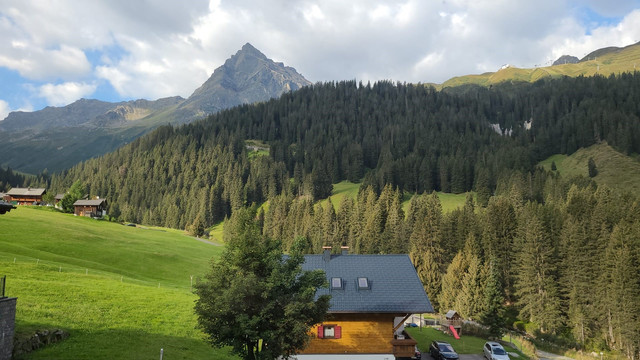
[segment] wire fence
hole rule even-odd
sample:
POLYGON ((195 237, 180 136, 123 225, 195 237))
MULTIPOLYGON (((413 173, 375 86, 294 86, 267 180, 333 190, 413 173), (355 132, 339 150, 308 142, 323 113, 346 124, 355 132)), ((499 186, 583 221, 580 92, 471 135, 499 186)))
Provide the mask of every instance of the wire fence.
POLYGON ((192 291, 194 275, 187 276, 183 284, 176 284, 175 282, 158 280, 152 280, 136 278, 126 274, 120 274, 109 271, 102 270, 89 267, 85 267, 45 260, 33 257, 8 255, 4 254, 0 254, 0 263, 13 264, 29 264, 37 266, 38 268, 46 271, 70 274, 76 274, 80 276, 97 276, 130 284, 163 288, 192 291))

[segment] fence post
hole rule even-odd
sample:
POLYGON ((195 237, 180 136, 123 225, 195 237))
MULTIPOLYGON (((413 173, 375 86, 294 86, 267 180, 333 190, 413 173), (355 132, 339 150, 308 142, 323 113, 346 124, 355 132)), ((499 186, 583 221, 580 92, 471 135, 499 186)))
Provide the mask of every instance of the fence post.
POLYGON ((163 360, 163 348, 161 348, 160 353, 160 360, 163 360))

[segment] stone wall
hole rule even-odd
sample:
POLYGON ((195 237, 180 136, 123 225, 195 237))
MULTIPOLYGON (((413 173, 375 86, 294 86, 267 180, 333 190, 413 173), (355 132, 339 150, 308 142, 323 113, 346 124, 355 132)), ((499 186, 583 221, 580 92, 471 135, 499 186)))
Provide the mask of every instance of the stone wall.
POLYGON ((10 360, 12 356, 15 326, 15 319, 17 298, 0 298, 0 360, 10 360))

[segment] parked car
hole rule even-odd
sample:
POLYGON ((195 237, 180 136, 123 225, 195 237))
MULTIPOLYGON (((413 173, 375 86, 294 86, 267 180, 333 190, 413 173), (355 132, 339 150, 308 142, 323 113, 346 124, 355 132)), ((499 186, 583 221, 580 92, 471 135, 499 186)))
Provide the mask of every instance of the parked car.
POLYGON ((445 342, 439 341, 433 341, 430 346, 429 350, 431 355, 434 360, 456 360, 459 358, 458 355, 450 344, 445 342))
POLYGON ((504 349, 500 343, 494 342, 486 342, 483 348, 484 357, 489 360, 510 360, 508 353, 504 349))

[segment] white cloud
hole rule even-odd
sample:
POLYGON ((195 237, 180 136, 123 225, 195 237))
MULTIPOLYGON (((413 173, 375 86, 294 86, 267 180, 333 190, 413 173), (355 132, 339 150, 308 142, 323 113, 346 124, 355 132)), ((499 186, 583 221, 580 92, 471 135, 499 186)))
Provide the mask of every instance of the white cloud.
MULTIPOLYGON (((153 1, 110 0, 76 2, 60 0, 53 3, 36 0, 11 1, 0 0, 0 65, 17 71, 26 78, 65 84, 76 84, 75 90, 63 86, 59 91, 70 96, 75 92, 86 96, 95 82, 105 78, 122 97, 151 99, 174 95, 188 96, 219 66, 245 43, 250 42, 269 57, 294 67, 312 82, 356 78, 364 81, 386 79, 411 82, 441 82, 453 76, 496 70, 505 62, 521 67, 542 65, 564 54, 580 56, 600 47, 626 45, 640 40, 640 9, 640 1, 601 1, 591 0, 578 4, 577 0, 480 0, 423 1, 419 0, 302 0, 292 2, 284 0, 188 1, 159 0, 153 1), (586 5, 604 16, 623 16, 620 24, 588 26, 579 17, 586 5), (116 48, 115 55, 107 50, 116 48)), ((39 90, 52 103, 66 102, 70 97, 50 91, 55 85, 46 85, 39 90)))
POLYGON ((38 95, 46 99, 49 105, 58 106, 64 106, 80 98, 85 97, 91 94, 95 91, 97 86, 95 84, 91 84, 72 82, 66 82, 61 84, 47 84, 43 85, 38 88, 38 95))
POLYGON ((6 101, 2 100, 0 100, 0 121, 4 120, 8 115, 11 111, 9 105, 6 101))

